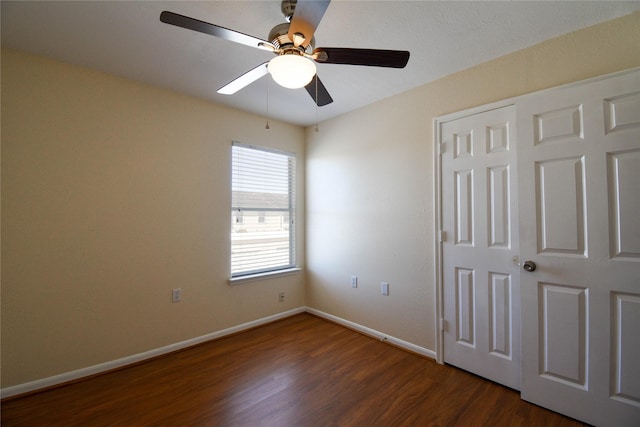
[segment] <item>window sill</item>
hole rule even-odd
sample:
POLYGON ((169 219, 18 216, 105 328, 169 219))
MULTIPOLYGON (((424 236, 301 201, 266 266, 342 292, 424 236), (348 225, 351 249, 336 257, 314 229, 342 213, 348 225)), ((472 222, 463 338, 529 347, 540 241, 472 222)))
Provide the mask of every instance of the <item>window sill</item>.
POLYGON ((274 278, 284 276, 295 274, 301 271, 301 268, 296 267, 292 268, 262 273, 236 277, 228 279, 228 285, 235 285, 243 283, 274 278))

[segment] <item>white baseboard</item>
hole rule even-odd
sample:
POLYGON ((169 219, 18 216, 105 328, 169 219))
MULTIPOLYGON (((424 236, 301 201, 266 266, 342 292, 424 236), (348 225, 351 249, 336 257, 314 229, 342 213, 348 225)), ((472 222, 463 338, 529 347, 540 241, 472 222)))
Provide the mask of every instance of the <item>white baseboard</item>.
POLYGON ((436 360, 436 353, 433 351, 416 345, 411 343, 364 326, 321 311, 306 306, 305 311, 309 313, 313 314, 362 333, 369 336, 374 337, 387 342, 404 349, 436 360))
POLYGON ((309 313, 347 327, 372 337, 376 337, 382 340, 415 353, 435 359, 435 352, 400 339, 387 335, 375 330, 338 317, 309 307, 301 307, 273 315, 201 336, 162 347, 100 364, 33 381, 0 389, 0 398, 5 398, 26 393, 76 380, 126 366, 202 343, 259 326, 304 312, 309 313))
POLYGON ((30 392, 41 389, 61 384, 129 365, 205 342, 249 329, 284 318, 297 314, 305 312, 305 306, 273 315, 201 336, 144 352, 103 363, 45 378, 13 386, 0 389, 0 398, 4 398, 30 392))

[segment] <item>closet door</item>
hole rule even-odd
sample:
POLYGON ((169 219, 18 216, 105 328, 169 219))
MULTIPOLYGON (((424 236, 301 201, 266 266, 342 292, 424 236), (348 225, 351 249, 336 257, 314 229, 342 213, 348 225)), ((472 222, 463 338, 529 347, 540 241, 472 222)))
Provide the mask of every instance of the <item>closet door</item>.
POLYGON ((520 258, 524 268, 520 275, 522 338, 522 398, 542 406, 595 425, 640 426, 640 91, 640 73, 636 71, 584 84, 568 86, 525 97, 517 101, 517 119, 520 258))
POLYGON ((444 361, 494 381, 516 389, 520 389, 520 323, 518 267, 513 264, 513 257, 517 256, 518 242, 515 145, 514 136, 515 107, 509 106, 442 123, 440 127, 442 178, 442 196, 444 331, 444 361))

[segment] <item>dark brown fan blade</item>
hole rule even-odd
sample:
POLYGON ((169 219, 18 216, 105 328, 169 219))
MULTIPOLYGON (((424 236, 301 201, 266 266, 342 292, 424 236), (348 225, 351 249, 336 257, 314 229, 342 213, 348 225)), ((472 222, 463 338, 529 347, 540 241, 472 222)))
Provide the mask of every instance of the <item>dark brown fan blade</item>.
POLYGON ((313 78, 311 82, 305 86, 305 88, 314 101, 319 106, 324 106, 329 104, 333 102, 333 100, 325 87, 322 82, 317 76, 317 73, 313 78), (317 98, 315 97, 317 92, 317 98))
POLYGON ((337 48, 328 48, 322 47, 314 50, 313 54, 316 61, 322 63, 373 66, 381 67, 404 68, 409 60, 410 53, 406 51, 371 49, 337 48))
POLYGON ((269 50, 275 50, 275 47, 270 43, 264 40, 235 31, 213 24, 167 11, 163 11, 160 16, 161 22, 173 25, 187 29, 200 32, 252 47, 269 50))
POLYGON ((307 47, 311 41, 314 33, 324 14, 331 0, 298 0, 295 7, 295 11, 289 27, 288 36, 290 40, 294 40, 294 34, 298 33, 304 35, 304 41, 302 42, 302 46, 307 47))

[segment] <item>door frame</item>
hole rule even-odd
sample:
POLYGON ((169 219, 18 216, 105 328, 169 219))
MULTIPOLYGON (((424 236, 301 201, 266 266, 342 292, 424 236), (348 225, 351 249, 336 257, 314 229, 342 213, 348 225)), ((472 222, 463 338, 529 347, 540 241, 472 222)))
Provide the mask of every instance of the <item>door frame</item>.
MULTIPOLYGON (((435 293, 434 310, 436 315, 435 324, 435 354, 437 363, 444 364, 444 295, 442 237, 442 205, 441 146, 440 141, 442 124, 476 114, 512 105, 516 107, 516 119, 518 115, 518 103, 524 99, 560 89, 583 85, 610 78, 640 71, 640 67, 633 68, 555 86, 521 95, 443 115, 433 118, 433 180, 434 236, 433 242, 434 246, 434 281, 435 293)), ((519 248, 515 251, 519 253, 519 248)))

